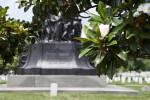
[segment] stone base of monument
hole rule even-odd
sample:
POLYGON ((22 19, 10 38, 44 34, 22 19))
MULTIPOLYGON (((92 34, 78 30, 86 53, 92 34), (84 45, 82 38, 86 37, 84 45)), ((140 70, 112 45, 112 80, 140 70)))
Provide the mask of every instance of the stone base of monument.
POLYGON ((90 65, 91 64, 87 61, 86 57, 78 58, 80 52, 76 49, 78 49, 80 45, 80 43, 58 42, 49 42, 47 43, 38 43, 33 45, 29 45, 28 52, 24 53, 22 53, 20 57, 20 61, 19 65, 18 72, 17 74, 22 75, 96 75, 96 71, 94 67, 90 65))
MULTIPOLYGON (((92 93, 101 94, 115 94, 119 95, 117 94, 132 95, 138 95, 139 93, 138 91, 131 89, 115 85, 108 85, 105 87, 87 87, 89 88, 85 87, 84 88, 82 87, 59 87, 58 85, 58 93, 87 93, 94 94, 92 93)), ((8 87, 5 85, 0 85, 0 92, 4 93, 4 92, 8 93, 6 92, 13 93, 40 93, 43 92, 41 93, 45 92, 43 93, 48 92, 48 94, 51 90, 50 86, 48 87, 8 87)))
POLYGON ((80 87, 84 88, 95 87, 95 88, 102 87, 106 87, 106 80, 105 76, 100 77, 100 78, 97 76, 93 76, 77 75, 16 75, 12 76, 8 76, 8 82, 7 86, 10 87, 50 87, 50 84, 53 83, 57 83, 58 85, 58 87, 72 87, 76 88, 80 87))
POLYGON ((58 93, 90 93, 107 94, 122 94, 133 95, 137 95, 139 94, 138 91, 137 91, 119 86, 115 85, 107 85, 105 76, 103 76, 99 78, 98 76, 74 75, 15 75, 13 76, 8 76, 8 81, 7 86, 3 87, 0 86, 0 92, 7 92, 24 93, 31 93, 46 92, 50 92, 50 87, 51 83, 57 83, 58 85, 58 93))

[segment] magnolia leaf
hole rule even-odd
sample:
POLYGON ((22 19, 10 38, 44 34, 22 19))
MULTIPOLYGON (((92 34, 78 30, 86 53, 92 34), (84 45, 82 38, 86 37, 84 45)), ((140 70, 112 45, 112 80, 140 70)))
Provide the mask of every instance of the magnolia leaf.
POLYGON ((138 34, 138 30, 137 32, 134 28, 131 27, 127 29, 126 32, 126 39, 128 39, 132 37, 137 35, 138 34))
POLYGON ((118 47, 113 47, 115 48, 111 48, 113 53, 118 56, 118 57, 124 61, 127 61, 127 56, 126 52, 122 50, 122 49, 118 47))
POLYGON ((140 35, 140 37, 147 39, 150 39, 150 32, 141 32, 140 35))
POLYGON ((112 21, 115 26, 116 26, 122 23, 122 21, 121 20, 116 18, 112 18, 112 21))
POLYGON ((150 24, 146 24, 145 23, 144 28, 150 29, 150 24))
POLYGON ((91 24, 89 26, 93 27, 97 24, 102 24, 100 22, 96 21, 91 18, 87 21, 91 24))
POLYGON ((124 23, 122 23, 120 24, 113 29, 113 32, 117 32, 116 33, 122 29, 126 24, 124 23))
POLYGON ((75 39, 78 40, 85 42, 90 41, 86 38, 78 37, 73 38, 75 39))
POLYGON ((134 37, 130 39, 128 45, 129 43, 130 48, 135 51, 138 47, 139 42, 138 44, 139 39, 135 37, 134 37))
POLYGON ((104 23, 105 24, 111 24, 112 23, 112 19, 111 18, 107 18, 104 23))
POLYGON ((97 36, 101 38, 101 34, 100 30, 99 25, 97 25, 96 30, 97 36))
POLYGON ((86 48, 94 45, 95 44, 91 41, 86 41, 88 42, 83 42, 82 44, 83 48, 86 48))
POLYGON ((104 2, 99 1, 98 8, 98 12, 100 16, 101 16, 103 20, 106 18, 107 14, 106 6, 102 3, 104 2))
POLYGON ((96 68, 98 64, 99 65, 103 60, 106 55, 106 53, 99 53, 96 58, 94 62, 95 66, 96 68))
POLYGON ((84 29, 84 33, 86 36, 87 38, 87 29, 89 29, 89 27, 85 25, 84 24, 83 31, 84 29))
POLYGON ((113 77, 113 76, 116 72, 116 64, 115 60, 111 60, 107 65, 108 69, 107 70, 108 76, 111 80, 113 77))
POLYGON ((95 65, 97 74, 100 78, 100 75, 106 75, 107 73, 107 66, 106 68, 107 64, 107 57, 104 57, 104 59, 102 55, 102 58, 103 60, 98 64, 97 65, 96 67, 95 65))
POLYGON ((107 45, 107 46, 111 46, 117 44, 117 42, 118 41, 114 40, 107 45))
POLYGON ((24 12, 27 12, 31 5, 27 5, 26 7, 25 5, 24 12))
POLYGON ((116 11, 115 9, 111 15, 112 16, 113 16, 117 13, 118 9, 117 7, 116 11))
POLYGON ((123 23, 121 24, 120 24, 114 28, 112 32, 108 35, 108 41, 110 42, 115 35, 116 34, 127 24, 123 23))
POLYGON ((87 38, 89 38, 92 42, 96 43, 100 43, 99 42, 96 38, 97 38, 97 33, 90 29, 87 29, 87 38))
POLYGON ((93 19, 98 22, 104 23, 103 22, 103 21, 100 16, 97 15, 92 13, 89 13, 89 14, 91 17, 93 19))
POLYGON ((110 42, 115 35, 116 34, 118 33, 116 32, 111 32, 108 36, 108 42, 110 42))
POLYGON ((79 56, 79 58, 80 58, 90 51, 91 50, 93 49, 91 48, 87 48, 83 50, 82 50, 79 56))

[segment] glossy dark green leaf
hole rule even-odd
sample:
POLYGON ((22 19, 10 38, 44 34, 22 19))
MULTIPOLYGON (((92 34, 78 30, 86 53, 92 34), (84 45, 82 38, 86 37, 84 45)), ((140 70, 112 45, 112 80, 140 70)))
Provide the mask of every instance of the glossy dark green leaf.
POLYGON ((121 24, 120 24, 114 28, 112 32, 108 35, 108 41, 110 42, 115 35, 127 24, 123 23, 121 24))
POLYGON ((134 37, 129 40, 129 45, 132 51, 133 49, 135 51, 138 47, 138 43, 139 45, 138 41, 139 41, 137 37, 134 37))
POLYGON ((99 41, 97 39, 98 35, 97 37, 97 33, 90 29, 87 29, 87 38, 91 40, 91 41, 95 43, 99 43, 99 41))
POLYGON ((145 23, 144 28, 150 29, 150 24, 146 24, 145 23))
POLYGON ((111 41, 107 46, 111 46, 117 44, 117 41, 115 40, 111 41))
POLYGON ((96 28, 96 32, 98 37, 101 38, 101 34, 99 26, 99 23, 96 28))
POLYGON ((112 19, 111 18, 107 18, 104 23, 105 24, 111 24, 112 23, 112 19))
POLYGON ((131 27, 127 29, 126 32, 126 39, 128 39, 134 36, 138 35, 138 31, 137 31, 132 27, 131 27))
POLYGON ((116 26, 122 23, 122 21, 121 20, 116 18, 112 18, 112 21, 114 24, 116 26))
POLYGON ((112 32, 116 32, 116 33, 122 29, 126 24, 124 23, 122 23, 120 24, 113 29, 112 32))
POLYGON ((97 24, 99 23, 97 22, 90 22, 89 26, 92 27, 93 27, 97 24))
POLYGON ((105 56, 102 61, 101 60, 101 64, 100 62, 96 67, 95 65, 97 74, 100 78, 100 75, 107 75, 107 66, 106 68, 107 64, 107 60, 105 56))
POLYGON ((94 63, 95 65, 96 68, 103 60, 106 55, 106 53, 99 53, 96 58, 94 63))
POLYGON ((80 58, 90 51, 91 50, 93 49, 91 48, 87 48, 83 50, 82 50, 79 56, 79 58, 80 58))
POLYGON ((83 29, 84 33, 86 36, 87 38, 87 29, 89 29, 89 27, 85 25, 84 25, 83 29))
POLYGON ((104 2, 99 1, 98 6, 98 12, 100 16, 101 16, 103 20, 106 18, 107 14, 106 6, 102 3, 104 2))
POLYGON ((107 67, 107 73, 109 78, 112 79, 114 75, 116 72, 116 64, 115 60, 111 60, 107 65, 108 69, 107 67))
POLYGON ((27 12, 30 7, 30 5, 26 5, 28 6, 25 6, 24 11, 25 12, 27 12))
POLYGON ((90 41, 86 38, 78 37, 73 38, 75 39, 78 40, 85 42, 90 41))
POLYGON ((140 34, 140 38, 141 37, 145 39, 150 39, 150 32, 141 32, 140 34))
POLYGON ((134 20, 132 9, 131 11, 130 9, 129 16, 128 20, 129 20, 132 25, 134 20))
POLYGON ((92 41, 86 41, 88 42, 83 42, 81 47, 84 48, 82 49, 88 48, 95 45, 94 44, 92 41))
POLYGON ((112 16, 113 16, 117 13, 118 9, 115 9, 111 15, 112 16))
POLYGON ((122 49, 118 47, 114 47, 113 49, 112 47, 112 52, 117 56, 124 61, 127 61, 127 56, 126 52, 122 50, 122 49))
POLYGON ((88 14, 92 17, 92 19, 98 22, 102 22, 100 23, 104 22, 101 18, 101 17, 95 14, 91 13, 88 14))

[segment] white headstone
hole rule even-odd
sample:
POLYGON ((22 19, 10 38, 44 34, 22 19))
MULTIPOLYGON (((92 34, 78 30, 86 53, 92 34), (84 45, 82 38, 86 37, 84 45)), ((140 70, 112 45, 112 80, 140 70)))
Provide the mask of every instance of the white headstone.
POLYGON ((146 77, 145 77, 144 80, 146 83, 148 78, 146 77))
POLYGON ((120 77, 118 77, 118 81, 120 81, 120 77))
POLYGON ((123 83, 125 83, 126 77, 121 77, 122 84, 123 83))
POLYGON ((128 83, 131 83, 131 77, 128 77, 128 83))
POLYGON ((142 84, 143 82, 142 77, 140 77, 139 80, 139 84, 142 84))
POLYGON ((138 82, 139 78, 137 77, 135 77, 135 82, 138 82))
POLYGON ((106 81, 108 84, 110 79, 107 77, 106 78, 106 81))
POLYGON ((150 83, 150 78, 148 78, 147 81, 147 83, 150 83))
POLYGON ((116 83, 118 81, 117 77, 114 77, 113 79, 116 83))
POLYGON ((57 96, 58 84, 56 83, 51 83, 51 87, 50 94, 52 96, 57 96))

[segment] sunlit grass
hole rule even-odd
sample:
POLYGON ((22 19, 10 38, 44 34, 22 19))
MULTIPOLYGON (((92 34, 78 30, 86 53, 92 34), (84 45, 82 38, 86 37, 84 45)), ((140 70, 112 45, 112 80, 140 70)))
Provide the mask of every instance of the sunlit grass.
POLYGON ((50 94, 48 93, 33 93, 29 94, 17 93, 0 93, 0 100, 150 100, 150 92, 141 91, 141 87, 139 86, 126 86, 124 87, 130 88, 136 90, 140 91, 139 92, 139 95, 128 95, 112 94, 87 94, 75 93, 77 94, 69 93, 58 93, 58 96, 56 97, 50 97, 50 94))

